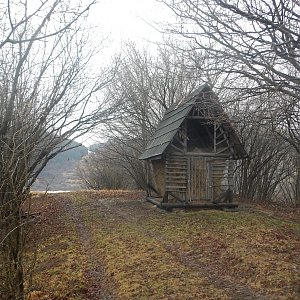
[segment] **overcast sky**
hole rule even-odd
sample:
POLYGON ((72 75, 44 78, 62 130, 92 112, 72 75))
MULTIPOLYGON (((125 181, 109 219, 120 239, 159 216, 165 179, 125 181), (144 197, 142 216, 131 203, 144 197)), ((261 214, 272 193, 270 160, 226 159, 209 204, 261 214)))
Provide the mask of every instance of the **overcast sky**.
MULTIPOLYGON (((103 36, 107 36, 109 41, 104 49, 95 63, 96 65, 100 65, 109 58, 105 55, 112 55, 121 50, 121 44, 129 40, 133 41, 139 46, 146 46, 153 42, 157 42, 162 40, 162 35, 155 27, 159 28, 159 23, 170 21, 171 13, 163 4, 158 2, 155 0, 99 0, 97 4, 92 7, 89 17, 89 21, 93 26, 97 26, 96 32, 99 32, 99 40, 103 36)), ((87 146, 95 143, 101 141, 99 134, 90 132, 77 140, 87 146)))
POLYGON ((155 0, 99 0, 97 4, 91 9, 90 15, 91 21, 95 24, 99 25, 99 27, 104 34, 108 34, 115 44, 128 40, 133 40, 139 43, 145 43, 149 40, 157 40, 161 38, 161 34, 148 24, 151 23, 157 23, 165 21, 170 17, 170 11, 163 4, 158 2, 155 0))

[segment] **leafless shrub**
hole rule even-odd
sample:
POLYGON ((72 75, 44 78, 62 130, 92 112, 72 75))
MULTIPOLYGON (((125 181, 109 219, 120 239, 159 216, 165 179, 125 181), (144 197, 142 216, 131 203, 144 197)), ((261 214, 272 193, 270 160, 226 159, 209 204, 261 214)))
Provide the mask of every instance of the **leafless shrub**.
POLYGON ((78 168, 77 172, 83 183, 83 186, 88 189, 100 190, 101 189, 125 189, 132 188, 133 184, 132 180, 129 175, 123 167, 117 162, 111 159, 108 148, 103 147, 92 152, 82 159, 78 168))

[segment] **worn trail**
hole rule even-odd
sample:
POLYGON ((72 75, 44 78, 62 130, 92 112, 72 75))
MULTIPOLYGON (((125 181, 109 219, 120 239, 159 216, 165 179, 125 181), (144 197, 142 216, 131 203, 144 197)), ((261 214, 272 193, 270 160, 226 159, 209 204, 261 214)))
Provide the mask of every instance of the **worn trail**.
POLYGON ((255 299, 259 300, 268 299, 267 297, 248 287, 244 286, 232 281, 229 277, 219 276, 218 272, 213 265, 208 265, 198 261, 191 255, 187 256, 187 254, 180 250, 180 245, 169 240, 166 235, 163 234, 159 231, 141 226, 142 220, 159 215, 167 214, 166 212, 152 207, 149 203, 138 201, 107 200, 105 201, 99 201, 97 205, 97 209, 102 212, 104 211, 112 217, 123 219, 128 224, 145 236, 153 238, 159 243, 181 263, 192 270, 196 271, 200 276, 224 291, 231 299, 240 300, 255 299))
POLYGON ((64 196, 63 205, 65 210, 76 225, 77 231, 83 241, 84 247, 89 254, 92 268, 88 272, 87 276, 92 283, 89 293, 91 299, 114 299, 111 287, 107 278, 105 280, 105 273, 102 265, 93 264, 96 260, 96 253, 91 252, 91 239, 89 230, 82 216, 85 212, 94 211, 93 215, 97 217, 96 211, 99 213, 98 217, 104 216, 111 219, 120 220, 130 226, 142 235, 153 238, 168 252, 177 260, 186 267, 194 271, 207 281, 223 291, 230 299, 267 299, 267 297, 248 287, 235 282, 230 278, 219 275, 217 270, 214 265, 207 265, 191 255, 189 255, 180 249, 180 245, 171 241, 161 232, 142 225, 145 218, 162 217, 166 212, 154 208, 148 203, 141 201, 133 201, 118 199, 100 199, 96 202, 95 199, 86 199, 84 205, 79 209, 69 196, 64 196))
POLYGON ((104 265, 99 262, 99 258, 94 250, 91 236, 90 231, 86 223, 83 218, 79 207, 75 205, 75 204, 71 197, 65 195, 61 197, 61 201, 62 209, 67 216, 68 216, 75 226, 76 231, 82 242, 82 246, 84 252, 88 258, 89 262, 89 268, 90 269, 86 270, 85 276, 87 283, 87 289, 86 293, 87 299, 92 300, 112 300, 117 299, 113 292, 114 288, 113 283, 109 277, 105 273, 104 265))
POLYGON ((59 300, 134 299, 160 300, 177 299, 183 300, 196 299, 249 299, 299 299, 300 261, 300 224, 289 219, 276 218, 261 211, 243 209, 238 213, 226 213, 218 211, 205 211, 189 212, 177 211, 170 213, 158 209, 143 200, 145 196, 135 191, 85 191, 45 196, 36 196, 33 200, 34 211, 41 214, 43 226, 36 226, 32 236, 32 243, 39 245, 34 282, 30 295, 32 300, 44 300, 55 299, 59 300))

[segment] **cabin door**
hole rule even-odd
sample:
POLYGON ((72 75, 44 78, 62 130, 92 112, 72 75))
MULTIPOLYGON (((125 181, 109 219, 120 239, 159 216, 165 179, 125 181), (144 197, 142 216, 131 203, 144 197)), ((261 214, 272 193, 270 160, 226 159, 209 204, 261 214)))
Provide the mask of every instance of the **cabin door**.
POLYGON ((212 188, 209 184, 211 176, 210 172, 211 166, 211 160, 201 157, 189 157, 188 183, 189 195, 188 197, 190 201, 205 200, 211 200, 212 194, 212 188))
POLYGON ((189 170, 188 174, 189 190, 189 201, 198 200, 217 201, 225 191, 232 187, 233 183, 233 169, 230 160, 221 159, 213 158, 208 158, 191 157, 189 160, 189 170))

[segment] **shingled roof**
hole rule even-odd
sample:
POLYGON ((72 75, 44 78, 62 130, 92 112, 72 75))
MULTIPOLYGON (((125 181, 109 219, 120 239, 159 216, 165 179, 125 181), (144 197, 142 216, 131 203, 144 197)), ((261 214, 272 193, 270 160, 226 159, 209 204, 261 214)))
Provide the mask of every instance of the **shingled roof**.
MULTIPOLYGON (((190 112, 196 102, 201 103, 202 99, 200 98, 203 93, 211 92, 210 87, 206 84, 202 85, 180 103, 172 106, 166 111, 164 116, 158 125, 156 130, 147 145, 145 150, 139 158, 142 160, 149 159, 160 156, 164 153, 178 131, 181 125, 190 112)), ((233 146, 235 159, 247 157, 247 154, 242 146, 238 137, 228 120, 222 121, 222 127, 226 132, 230 141, 233 146)), ((213 101, 213 114, 216 116, 225 114, 220 104, 214 100, 209 100, 205 99, 205 106, 208 101, 213 101)))

